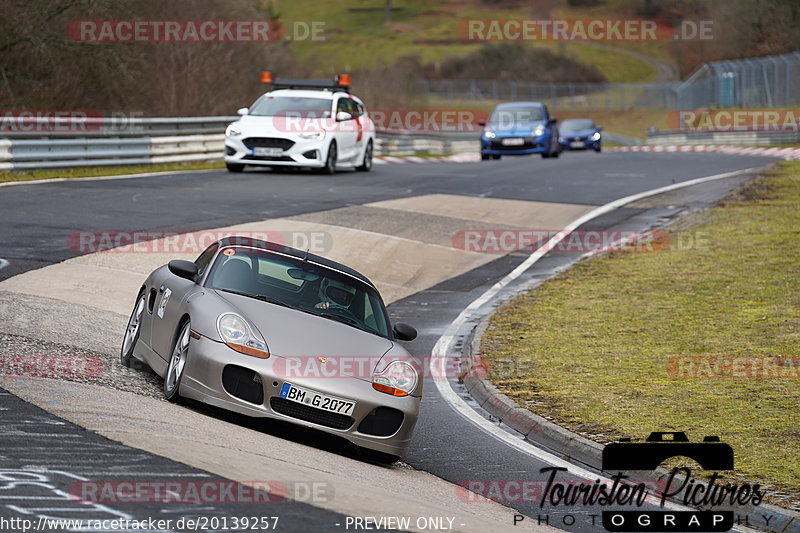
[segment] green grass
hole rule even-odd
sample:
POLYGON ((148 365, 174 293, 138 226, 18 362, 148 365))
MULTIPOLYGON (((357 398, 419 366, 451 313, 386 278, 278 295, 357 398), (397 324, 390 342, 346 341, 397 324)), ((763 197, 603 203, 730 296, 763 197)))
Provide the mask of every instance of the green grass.
POLYGON ((224 168, 224 163, 220 162, 175 163, 165 164, 97 167, 80 167, 64 169, 21 171, 0 171, 0 183, 7 182, 54 179, 59 178, 80 178, 158 172, 199 170, 224 168))
MULTIPOLYGON (((394 12, 391 25, 384 25, 383 0, 342 0, 334 2, 321 2, 313 0, 294 0, 277 3, 280 19, 291 32, 293 23, 313 20, 325 22, 325 41, 299 40, 289 44, 299 62, 317 75, 327 76, 340 71, 391 65, 403 56, 418 55, 423 62, 434 63, 450 57, 460 57, 474 52, 482 44, 459 41, 458 26, 460 19, 489 19, 530 18, 530 13, 526 9, 512 10, 487 9, 479 0, 463 0, 458 6, 448 5, 441 6, 424 0, 405 0, 393 4, 402 10, 394 12), (353 12, 348 8, 378 8, 371 11, 353 12)), ((654 79, 655 71, 649 64, 626 54, 602 50, 578 43, 535 42, 529 44, 568 54, 581 62, 593 64, 612 82, 646 82, 654 79)))
POLYGON ((588 260, 501 307, 491 321, 482 343, 482 352, 491 364, 490 378, 505 393, 538 414, 554 418, 559 424, 603 442, 622 436, 642 438, 652 431, 687 431, 692 440, 716 434, 735 448, 737 479, 763 481, 770 490, 778 488, 796 496, 800 488, 800 378, 769 379, 739 378, 685 378, 668 373, 667 366, 670 356, 751 356, 800 358, 800 162, 785 163, 732 196, 724 204, 689 219, 669 233, 671 243, 685 243, 652 253, 613 253, 588 260))

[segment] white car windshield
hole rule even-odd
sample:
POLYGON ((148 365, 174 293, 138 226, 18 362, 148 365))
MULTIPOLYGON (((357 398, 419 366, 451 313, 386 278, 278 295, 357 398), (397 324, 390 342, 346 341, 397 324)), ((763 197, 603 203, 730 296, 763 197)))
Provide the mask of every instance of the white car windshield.
POLYGON ((265 95, 258 99, 251 107, 248 114, 255 116, 279 116, 309 118, 327 118, 331 117, 332 102, 330 99, 318 98, 300 97, 282 96, 278 97, 265 95))

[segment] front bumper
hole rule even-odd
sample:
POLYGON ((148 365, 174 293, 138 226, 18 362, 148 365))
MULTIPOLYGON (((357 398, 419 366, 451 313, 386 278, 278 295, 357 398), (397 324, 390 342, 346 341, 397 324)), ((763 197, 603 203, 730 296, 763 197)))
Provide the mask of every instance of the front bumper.
POLYGON ((600 146, 601 140, 594 141, 587 138, 573 139, 575 138, 570 138, 564 140, 559 143, 563 150, 576 151, 596 149, 600 146), (583 146, 572 146, 573 142, 578 142, 583 143, 583 146))
POLYGON ((345 438, 355 445, 402 457, 409 444, 419 415, 420 397, 393 397, 373 389, 371 382, 351 377, 327 378, 323 376, 296 375, 287 372, 285 363, 277 356, 261 359, 240 354, 222 343, 201 336, 190 340, 189 353, 179 392, 182 396, 249 416, 275 418, 316 429, 345 438), (350 421, 344 415, 328 416, 325 411, 280 398, 279 394, 285 382, 321 393, 356 402, 350 421), (239 367, 261 380, 244 385, 242 389, 232 390, 230 379, 223 384, 223 372, 226 367, 239 367), (402 415, 402 423, 393 422, 391 428, 398 427, 392 433, 384 436, 373 433, 385 433, 386 423, 378 418, 388 414, 390 409, 394 422, 402 415), (245 389, 257 391, 263 391, 260 403, 253 397, 250 402, 243 399, 245 389))
POLYGON ((226 136, 225 141, 225 152, 224 159, 225 163, 268 166, 289 166, 319 168, 324 167, 330 142, 328 139, 312 140, 301 139, 294 137, 261 137, 257 138, 240 136, 236 137, 226 136), (283 149, 280 155, 267 156, 255 155, 253 149, 255 145, 264 143, 254 142, 253 139, 275 139, 274 148, 291 144, 288 148, 283 149))
POLYGON ((505 138, 501 137, 490 138, 481 137, 481 155, 522 155, 542 153, 547 151, 548 139, 545 135, 534 138, 524 138, 523 144, 519 145, 505 145, 502 143, 505 138))

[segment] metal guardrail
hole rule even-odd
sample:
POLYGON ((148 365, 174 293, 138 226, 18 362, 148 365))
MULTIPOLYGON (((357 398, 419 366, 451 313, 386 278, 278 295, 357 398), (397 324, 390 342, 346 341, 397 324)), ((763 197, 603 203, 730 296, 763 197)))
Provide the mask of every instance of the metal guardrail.
POLYGON ((28 118, 21 114, 12 121, 5 123, 0 131, 0 138, 15 139, 32 138, 108 137, 126 137, 167 136, 220 133, 224 131, 227 125, 241 117, 235 116, 172 117, 139 118, 127 117, 84 117, 74 112, 70 117, 60 118, 32 117, 28 118))
MULTIPOLYGON (((113 118, 84 118, 77 120, 29 119, 19 122, 16 129, 3 131, 0 140, 0 170, 24 170, 95 166, 129 165, 221 160, 224 148, 224 128, 239 117, 183 117, 179 118, 139 118, 135 119, 113 118)), ((478 152, 479 132, 445 132, 379 131, 376 136, 375 154, 379 156, 402 156, 418 154, 444 155, 465 152, 478 152)), ((642 144, 639 140, 604 132, 605 139, 627 145, 642 144)))
POLYGON ((0 170, 24 170, 95 166, 130 165, 220 160, 224 149, 224 128, 239 117, 224 116, 196 117, 127 118, 123 117, 70 117, 66 118, 20 117, 15 121, 4 125, 0 140, 0 170))
POLYGON ((657 131, 648 133, 647 140, 647 145, 736 145, 759 146, 772 146, 784 144, 795 144, 800 143, 800 130, 782 131, 732 131, 657 131))

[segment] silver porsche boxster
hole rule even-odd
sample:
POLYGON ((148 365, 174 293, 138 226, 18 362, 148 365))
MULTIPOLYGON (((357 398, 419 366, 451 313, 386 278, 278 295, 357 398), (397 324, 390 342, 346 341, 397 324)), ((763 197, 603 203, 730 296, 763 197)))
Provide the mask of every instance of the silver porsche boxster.
POLYGON ((414 340, 416 329, 401 323, 391 324, 384 304, 375 286, 359 272, 323 257, 273 243, 242 237, 229 237, 213 243, 194 262, 175 260, 149 274, 139 292, 125 332, 121 353, 122 364, 130 366, 133 358, 143 362, 164 378, 163 393, 170 402, 188 398, 246 415, 281 419, 344 437, 379 461, 392 462, 405 452, 417 421, 423 385, 421 366, 396 342, 414 340))

